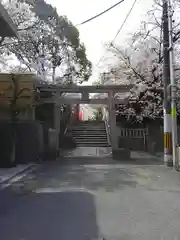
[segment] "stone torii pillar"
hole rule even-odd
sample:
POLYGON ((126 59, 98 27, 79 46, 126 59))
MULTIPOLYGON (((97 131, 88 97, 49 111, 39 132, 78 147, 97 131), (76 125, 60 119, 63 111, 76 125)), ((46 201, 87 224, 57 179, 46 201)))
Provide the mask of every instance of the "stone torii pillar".
POLYGON ((117 150, 118 148, 118 141, 116 125, 116 113, 114 97, 114 92, 112 91, 111 90, 108 94, 108 101, 109 117, 109 121, 111 137, 111 142, 112 152, 114 151, 112 150, 117 150))
POLYGON ((59 148, 59 141, 60 129, 61 113, 60 95, 61 94, 57 92, 55 95, 54 110, 54 128, 56 131, 56 149, 58 152, 59 148))

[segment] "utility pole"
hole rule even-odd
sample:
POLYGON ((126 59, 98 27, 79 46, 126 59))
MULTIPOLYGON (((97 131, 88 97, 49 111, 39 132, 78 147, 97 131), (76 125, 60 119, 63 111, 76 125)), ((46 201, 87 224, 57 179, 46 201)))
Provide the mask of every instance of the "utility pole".
POLYGON ((169 0, 168 4, 169 6, 168 10, 169 30, 169 49, 170 67, 170 73, 171 91, 171 106, 172 124, 172 140, 173 158, 173 165, 174 165, 176 170, 179 171, 179 158, 177 150, 178 150, 177 128, 177 120, 176 101, 176 94, 177 89, 175 77, 174 72, 174 54, 173 37, 172 18, 173 14, 172 9, 172 5, 171 0, 169 0))
POLYGON ((171 109, 171 102, 169 97, 168 96, 168 88, 170 85, 170 66, 169 47, 169 31, 168 12, 168 0, 163 0, 163 61, 163 72, 164 92, 164 161, 166 166, 173 166, 172 147, 172 128, 171 109))

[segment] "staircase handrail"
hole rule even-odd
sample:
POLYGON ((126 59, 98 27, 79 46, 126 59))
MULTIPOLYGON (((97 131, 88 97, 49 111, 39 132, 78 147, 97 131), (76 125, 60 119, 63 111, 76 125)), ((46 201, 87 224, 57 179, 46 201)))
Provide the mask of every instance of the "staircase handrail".
POLYGON ((108 113, 106 109, 104 107, 103 115, 103 119, 105 123, 106 132, 107 134, 108 144, 111 145, 111 139, 110 141, 111 137, 110 129, 109 118, 108 113))

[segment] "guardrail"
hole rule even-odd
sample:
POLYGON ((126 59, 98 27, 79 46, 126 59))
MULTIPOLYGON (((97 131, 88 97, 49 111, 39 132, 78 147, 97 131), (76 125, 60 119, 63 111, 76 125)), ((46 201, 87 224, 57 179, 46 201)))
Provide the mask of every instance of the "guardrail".
POLYGON ((104 109, 103 114, 103 119, 105 123, 106 132, 107 134, 108 144, 111 145, 111 136, 110 127, 109 120, 108 111, 107 113, 106 109, 104 109))

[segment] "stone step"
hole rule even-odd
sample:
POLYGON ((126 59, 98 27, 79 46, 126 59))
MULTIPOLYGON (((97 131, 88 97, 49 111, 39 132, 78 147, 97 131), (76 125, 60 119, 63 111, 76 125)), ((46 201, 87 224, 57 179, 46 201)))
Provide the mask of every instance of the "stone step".
POLYGON ((86 136, 84 135, 95 136, 106 136, 107 135, 106 132, 98 132, 96 133, 92 132, 94 133, 90 132, 73 132, 72 135, 78 136, 79 135, 86 136))
POLYGON ((108 139, 104 137, 105 138, 77 138, 73 137, 76 142, 80 142, 78 141, 83 142, 89 141, 88 142, 90 141, 95 142, 106 142, 104 141, 108 142, 108 139))
POLYGON ((77 125, 84 125, 82 124, 93 125, 104 124, 104 121, 76 121, 72 124, 77 125))
POLYGON ((84 135, 85 134, 89 135, 87 134, 92 135, 100 135, 98 134, 103 135, 103 134, 106 135, 106 131, 73 131, 72 134, 80 135, 83 134, 84 135))
POLYGON ((81 130, 83 131, 72 131, 72 133, 77 134, 78 133, 79 134, 83 133, 88 134, 96 134, 94 135, 101 134, 106 134, 106 133, 105 129, 104 131, 97 131, 99 130, 95 131, 81 130))
POLYGON ((84 125, 86 126, 82 125, 79 125, 75 126, 71 126, 72 130, 74 127, 75 129, 78 128, 105 128, 105 125, 98 126, 86 125, 88 126, 84 125))
POLYGON ((91 128, 87 129, 89 128, 74 128, 76 129, 71 129, 72 132, 81 131, 93 131, 97 132, 98 131, 106 131, 106 129, 102 128, 103 129, 96 128, 98 129, 91 128))
POLYGON ((72 131, 77 130, 104 130, 107 128, 101 127, 103 128, 97 127, 96 128, 90 127, 75 127, 71 128, 72 131))
POLYGON ((75 131, 79 131, 77 130, 82 131, 106 131, 106 129, 104 128, 75 128, 70 130, 75 131))
POLYGON ((86 121, 84 122, 76 122, 71 128, 72 135, 74 138, 76 142, 76 146, 81 147, 110 147, 109 143, 108 142, 106 130, 105 125, 103 121, 96 121, 94 122, 90 121, 86 121))
POLYGON ((105 128, 105 124, 96 125, 92 125, 86 124, 88 125, 82 124, 84 125, 73 125, 72 124, 71 129, 82 128, 91 128, 93 129, 96 128, 94 129, 99 128, 105 128))
POLYGON ((89 143, 87 142, 91 143, 90 142, 94 143, 98 143, 101 142, 99 143, 104 142, 102 143, 107 142, 108 142, 107 139, 102 140, 98 139, 75 139, 76 143, 84 143, 82 142, 87 143, 85 142, 89 143))
POLYGON ((108 143, 76 143, 76 147, 110 147, 108 143))
POLYGON ((90 121, 92 122, 74 122, 73 125, 102 125, 106 123, 104 121, 94 122, 90 121))
POLYGON ((84 142, 88 141, 97 142, 102 142, 107 141, 108 142, 107 138, 75 138, 74 136, 74 140, 77 142, 78 141, 84 142))
POLYGON ((90 134, 73 134, 71 135, 75 138, 79 138, 77 137, 82 138, 87 138, 85 137, 90 138, 94 138, 92 137, 96 138, 100 138, 99 139, 103 138, 107 138, 107 135, 105 134, 96 134, 98 135, 90 134))
POLYGON ((98 138, 100 139, 96 138, 88 138, 90 139, 87 138, 85 139, 75 139, 77 143, 78 142, 87 142, 85 141, 90 142, 108 142, 108 140, 104 138, 105 139, 98 138))
POLYGON ((105 128, 105 127, 104 123, 103 125, 74 125, 70 127, 72 128, 105 128))
POLYGON ((105 127, 103 126, 94 126, 96 127, 92 126, 74 126, 70 128, 73 129, 105 129, 105 127))
POLYGON ((93 144, 95 143, 88 143, 90 144, 84 143, 79 143, 81 144, 76 144, 77 147, 110 147, 110 145, 105 143, 97 144, 98 143, 93 144))
POLYGON ((76 138, 87 138, 85 137, 90 138, 97 138, 102 139, 103 138, 107 138, 107 135, 105 134, 96 135, 88 134, 82 134, 76 135, 78 134, 72 134, 72 136, 74 136, 76 138))
POLYGON ((75 135, 77 136, 73 136, 77 139, 101 139, 99 140, 103 139, 101 140, 106 139, 107 139, 107 136, 106 135, 98 136, 94 135, 96 136, 92 135, 82 135, 84 136, 80 135, 81 136, 75 135))
POLYGON ((104 141, 108 142, 107 138, 75 138, 76 142, 77 141, 85 142, 87 139, 88 143, 89 141, 96 142, 104 142, 104 141))

